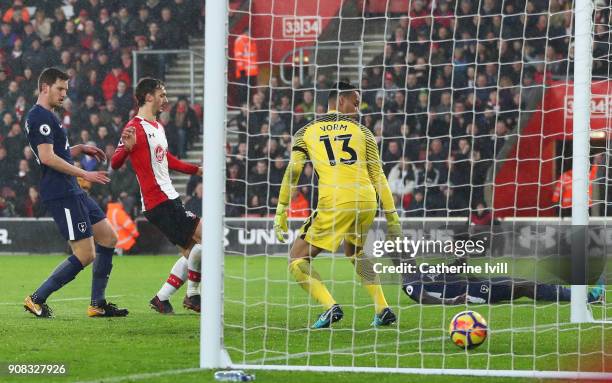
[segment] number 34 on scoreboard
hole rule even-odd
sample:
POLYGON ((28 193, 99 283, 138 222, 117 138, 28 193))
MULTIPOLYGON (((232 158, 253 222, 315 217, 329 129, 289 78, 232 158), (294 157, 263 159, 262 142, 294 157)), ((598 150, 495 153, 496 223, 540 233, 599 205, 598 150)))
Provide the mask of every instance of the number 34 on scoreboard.
POLYGON ((283 38, 317 38, 321 31, 321 20, 319 16, 294 16, 290 17, 283 17, 282 21, 283 25, 283 38))

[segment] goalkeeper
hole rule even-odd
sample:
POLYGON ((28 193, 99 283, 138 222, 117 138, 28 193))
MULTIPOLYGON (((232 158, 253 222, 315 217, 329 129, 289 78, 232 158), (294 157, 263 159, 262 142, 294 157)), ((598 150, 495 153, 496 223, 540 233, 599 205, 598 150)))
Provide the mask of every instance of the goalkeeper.
POLYGON ((372 133, 354 119, 359 112, 360 94, 354 86, 345 82, 335 83, 329 93, 327 114, 300 129, 294 137, 290 161, 282 182, 274 222, 275 235, 282 243, 287 229, 287 212, 291 191, 297 184, 306 161, 311 161, 318 178, 319 195, 317 208, 300 229, 300 235, 294 242, 290 251, 289 270, 301 287, 326 309, 320 316, 312 328, 325 328, 342 319, 344 312, 332 296, 311 264, 311 260, 324 250, 334 253, 343 241, 345 254, 349 257, 369 294, 374 301, 375 315, 371 326, 385 326, 395 322, 397 318, 387 303, 379 279, 372 271, 372 266, 363 253, 363 245, 378 208, 377 197, 381 200, 388 224, 388 236, 395 237, 401 235, 399 219, 389 187, 381 166, 377 144, 372 133))

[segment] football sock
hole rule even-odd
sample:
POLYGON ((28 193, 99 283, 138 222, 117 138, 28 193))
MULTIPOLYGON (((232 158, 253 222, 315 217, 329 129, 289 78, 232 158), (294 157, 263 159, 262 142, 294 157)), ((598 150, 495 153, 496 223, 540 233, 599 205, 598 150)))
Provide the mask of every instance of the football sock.
POLYGON ((289 265, 289 270, 301 287, 307 292, 316 300, 327 309, 331 308, 336 302, 322 282, 320 276, 312 267, 309 260, 304 258, 292 259, 289 265))
POLYGON ((32 295, 33 301, 38 304, 44 303, 49 296, 66 284, 73 280, 80 271, 83 270, 83 266, 77 257, 72 255, 58 265, 48 278, 32 295))
POLYGON ((188 262, 185 257, 181 256, 175 263, 167 280, 162 286, 160 290, 158 291, 157 296, 160 300, 165 301, 169 299, 183 284, 187 277, 187 270, 188 262))
POLYGON ((191 250, 188 260, 188 271, 187 292, 187 296, 189 297, 200 294, 201 268, 201 245, 195 244, 191 250))
POLYGON ((99 307, 105 304, 105 293, 108 282, 113 265, 112 264, 112 260, 114 249, 106 247, 100 245, 96 245, 96 257, 92 266, 92 278, 91 301, 91 306, 99 307))
POLYGON ((373 270, 373 266, 370 260, 363 256, 363 250, 354 257, 351 257, 351 261, 355 267, 356 273, 360 276, 364 287, 374 302, 375 310, 377 314, 387 307, 389 307, 383 292, 378 275, 373 270))
POLYGON ((562 286, 546 284, 538 284, 536 287, 536 292, 535 301, 548 301, 552 302, 561 301, 571 301, 571 289, 562 286))

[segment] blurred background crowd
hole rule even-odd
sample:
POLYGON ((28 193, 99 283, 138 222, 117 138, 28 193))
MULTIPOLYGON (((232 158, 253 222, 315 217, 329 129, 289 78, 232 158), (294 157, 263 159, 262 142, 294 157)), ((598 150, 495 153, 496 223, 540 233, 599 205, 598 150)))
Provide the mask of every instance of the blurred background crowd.
MULTIPOLYGON (((408 12, 389 14, 393 1, 362 1, 365 17, 376 18, 387 17, 387 33, 383 52, 365 65, 360 85, 362 100, 360 121, 374 132, 397 207, 403 216, 465 216, 479 204, 485 205, 484 191, 487 175, 506 141, 511 139, 522 113, 539 108, 531 102, 536 91, 556 81, 566 81, 573 77, 572 2, 567 0, 411 0, 408 12)), ((282 86, 277 77, 271 77, 269 84, 250 87, 248 102, 241 103, 238 116, 229 124, 240 132, 239 140, 229 148, 227 187, 227 215, 267 215, 276 204, 276 197, 290 150, 290 135, 327 110, 327 90, 338 79, 312 72, 304 82, 297 75, 290 86, 282 86)), ((610 68, 609 7, 595 11, 593 78, 609 78, 610 68)), ((306 217, 316 201, 316 180, 311 166, 307 164, 298 189, 294 193, 296 204, 292 214, 306 217)))
MULTIPOLYGON (((556 80, 567 80, 573 73, 572 13, 570 0, 411 0, 408 11, 392 14, 380 9, 381 0, 361 1, 366 18, 386 18, 389 26, 383 52, 365 65, 361 77, 361 122, 375 134, 397 207, 403 216, 464 216, 478 204, 483 204, 486 176, 505 142, 510 139, 535 90, 556 80)), ((112 156, 121 129, 134 112, 132 50, 185 48, 190 36, 203 34, 203 0, 141 0, 126 2, 109 0, 29 1, 26 8, 21 0, 0 2, 0 217, 45 215, 38 196, 39 169, 23 135, 23 117, 36 99, 36 77, 44 66, 54 65, 70 73, 68 97, 60 116, 72 143, 93 143, 112 156)), ((295 75, 291 84, 283 84, 274 71, 267 80, 258 80, 257 64, 247 65, 238 68, 229 93, 226 194, 226 216, 265 216, 273 214, 282 177, 288 162, 292 133, 326 112, 328 88, 339 79, 320 73, 311 73, 302 80, 295 75)), ((185 97, 169 106, 159 119, 165 125, 171 151, 182 157, 194 142, 200 139, 201 105, 190 105, 185 97)), ((103 206, 109 199, 121 198, 132 216, 139 214, 139 190, 128 166, 110 174, 112 181, 108 186, 82 184, 103 206)), ((609 78, 609 7, 596 11, 593 76, 609 78)), ((316 207, 317 193, 316 178, 311 165, 307 165, 292 199, 290 215, 305 217, 316 207)), ((187 203, 194 212, 201 213, 202 178, 192 176, 187 186, 187 203)), ((139 65, 138 77, 144 73, 162 78, 169 61, 152 56, 139 65)), ((238 49, 256 49, 256 39, 249 40, 248 29, 239 44, 229 49, 230 60, 238 60, 238 49)), ((86 156, 77 163, 85 169, 110 168, 86 156)))
MULTIPOLYGON (((0 217, 38 217, 47 214, 39 198, 38 186, 40 175, 40 168, 32 154, 23 128, 25 116, 37 97, 37 78, 43 67, 56 66, 70 75, 68 96, 59 116, 73 146, 81 143, 95 145, 104 150, 109 158, 114 151, 122 128, 134 113, 132 50, 171 49, 188 47, 189 37, 203 34, 203 2, 196 0, 138 0, 134 1, 100 0, 14 0, 0 2, 0 217)), ((79 178, 81 185, 104 207, 110 199, 121 199, 130 214, 138 214, 140 197, 137 181, 129 165, 113 173, 109 162, 100 165, 90 156, 83 156, 75 164, 86 169, 109 169, 112 182, 106 186, 92 185, 79 178)), ((161 119, 165 122, 171 151, 183 155, 187 145, 181 146, 177 122, 182 126, 187 118, 197 121, 190 136, 199 136, 200 121, 185 97, 168 107, 161 119)), ((138 64, 138 76, 147 75, 163 78, 168 61, 162 57, 146 56, 138 64)))

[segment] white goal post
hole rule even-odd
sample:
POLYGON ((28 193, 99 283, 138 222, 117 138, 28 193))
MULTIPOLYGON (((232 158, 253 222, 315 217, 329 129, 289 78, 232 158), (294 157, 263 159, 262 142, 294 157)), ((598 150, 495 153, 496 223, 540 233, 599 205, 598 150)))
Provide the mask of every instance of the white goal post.
MULTIPOLYGON (((320 309, 315 301, 307 298, 286 270, 286 256, 269 249, 279 249, 275 239, 265 237, 272 230, 271 218, 254 219, 258 225, 251 225, 248 217, 226 218, 226 172, 228 109, 239 109, 228 102, 228 61, 231 57, 229 43, 228 1, 206 1, 204 80, 203 210, 202 311, 200 322, 200 369, 226 369, 332 372, 427 374, 436 375, 607 380, 612 378, 611 370, 590 370, 580 353, 584 338, 594 335, 601 344, 592 353, 598 361, 610 360, 612 352, 606 344, 612 331, 610 310, 606 304, 595 318, 587 301, 588 286, 572 285, 570 305, 558 309, 559 301, 544 305, 503 303, 500 308, 477 306, 489 314, 490 343, 499 338, 509 346, 496 353, 489 343, 473 351, 450 349, 447 331, 451 308, 416 305, 399 310, 398 323, 405 317, 420 326, 415 328, 363 329, 355 319, 344 319, 344 327, 324 333, 308 329, 309 322, 320 309), (259 243, 259 237, 243 240, 255 227, 261 232, 264 251, 247 252, 248 243, 259 243), (539 354, 537 338, 542 333, 554 341, 556 345, 539 354), (243 237, 240 244, 227 250, 227 233, 233 230, 243 237), (513 320, 523 315, 530 316, 527 327, 512 327, 513 320), (566 338, 577 338, 576 352, 562 349, 566 338), (539 323, 546 310, 560 321, 539 323), (521 346, 523 336, 534 338, 527 340, 529 350, 515 354, 521 346), (509 321, 511 327, 500 329, 494 327, 501 321, 509 321), (227 273, 226 262, 241 270, 227 273), (563 365, 573 357, 578 359, 569 369, 563 365), (292 341, 300 337, 298 350, 292 349, 292 341), (372 339, 373 345, 362 345, 361 339, 372 339), (256 274, 255 280, 259 285, 250 282, 250 272, 256 274), (299 322, 289 310, 298 310, 299 322), (435 360, 432 367, 427 358, 435 360)), ((571 225, 582 226, 589 225, 589 181, 591 149, 591 82, 593 58, 593 0, 574 0, 573 35, 574 62, 573 77, 572 195, 571 225)), ((364 294, 358 280, 332 281, 329 271, 344 267, 345 260, 330 256, 324 281, 335 295, 338 289, 348 302, 349 312, 355 314, 372 307, 355 297, 364 294)), ((446 214, 430 219, 451 222, 466 221, 446 214)), ((494 157, 489 174, 495 174, 503 160, 494 157)), ((399 293, 389 298, 393 305, 409 298, 399 293)), ((368 65, 361 58, 364 48, 360 46, 357 66, 368 65)), ((304 62, 304 50, 295 50, 297 61, 304 62)), ((263 204, 270 212, 275 208, 267 199, 263 204)), ((242 208, 246 212, 251 207, 245 198, 242 208)), ((392 34, 391 25, 385 25, 385 35, 392 34)), ((248 144, 253 134, 243 131, 248 144)), ((416 218, 403 218, 402 222, 417 222, 416 218)), ((337 65, 342 66, 340 58, 341 46, 338 50, 337 65)), ((255 92, 250 83, 247 98, 255 92)), ((608 139, 604 148, 612 153, 608 139)), ((315 49, 325 50, 317 41, 315 49)), ((432 113, 433 105, 429 105, 426 113, 432 113)), ((311 58, 316 66, 317 52, 311 58)), ((494 144, 495 156, 501 152, 494 144)), ((358 5, 368 2, 347 1, 358 5)), ((432 90, 433 78, 427 85, 432 90)), ((496 196, 488 193, 489 201, 496 196)), ((275 159, 267 157, 269 165, 275 159)), ((559 218, 549 218, 557 224, 559 218)))

